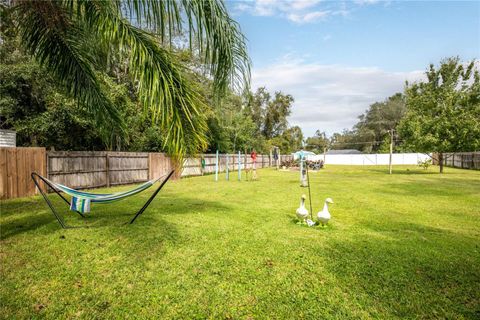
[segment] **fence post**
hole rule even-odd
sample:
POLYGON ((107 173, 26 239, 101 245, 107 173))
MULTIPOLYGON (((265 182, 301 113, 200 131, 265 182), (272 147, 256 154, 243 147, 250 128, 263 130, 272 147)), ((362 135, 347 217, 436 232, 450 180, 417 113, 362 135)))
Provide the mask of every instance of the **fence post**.
POLYGON ((238 180, 241 181, 241 158, 240 151, 238 151, 238 180))
POLYGON ((217 149, 216 154, 216 159, 215 174, 215 181, 218 181, 218 177, 219 163, 219 152, 217 149))
POLYGON ((110 187, 110 177, 109 162, 110 156, 109 158, 109 153, 107 150, 106 155, 106 184, 107 188, 110 187))
POLYGON ((226 157, 226 180, 229 180, 229 157, 227 152, 226 157))

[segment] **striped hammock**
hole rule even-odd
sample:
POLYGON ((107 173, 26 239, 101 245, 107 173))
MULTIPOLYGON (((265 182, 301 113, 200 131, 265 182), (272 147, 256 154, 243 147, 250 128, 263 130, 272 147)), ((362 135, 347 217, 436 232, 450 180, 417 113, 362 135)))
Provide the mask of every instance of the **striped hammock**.
POLYGON ((122 192, 107 194, 92 193, 79 191, 68 187, 58 183, 53 182, 45 178, 52 186, 61 191, 71 196, 72 198, 70 204, 70 210, 79 212, 84 213, 90 212, 90 203, 109 203, 123 199, 141 192, 149 188, 162 177, 146 182, 130 190, 122 192))

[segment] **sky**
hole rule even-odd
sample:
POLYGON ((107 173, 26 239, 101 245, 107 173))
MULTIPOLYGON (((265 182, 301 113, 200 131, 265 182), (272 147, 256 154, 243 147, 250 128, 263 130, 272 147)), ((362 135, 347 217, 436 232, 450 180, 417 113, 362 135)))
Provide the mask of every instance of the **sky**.
POLYGON ((437 64, 445 57, 458 56, 465 62, 480 58, 480 1, 380 1, 376 0, 340 1, 298 0, 227 0, 227 7, 234 20, 238 22, 248 41, 249 52, 252 63, 252 90, 265 85, 270 92, 279 91, 293 96, 295 100, 289 122, 302 128, 305 136, 312 136, 317 129, 330 135, 352 127, 371 103, 383 100, 397 92, 402 92, 406 81, 420 81, 430 63, 437 64))

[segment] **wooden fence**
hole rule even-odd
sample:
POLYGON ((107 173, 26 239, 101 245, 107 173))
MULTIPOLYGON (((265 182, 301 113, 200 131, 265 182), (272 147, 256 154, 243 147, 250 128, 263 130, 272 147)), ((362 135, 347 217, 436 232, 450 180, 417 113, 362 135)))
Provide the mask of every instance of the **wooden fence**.
MULTIPOLYGON (((183 177, 214 173, 216 166, 216 154, 205 154, 200 157, 188 158, 184 161, 182 174, 180 175, 183 177), (201 162, 202 156, 205 161, 205 168, 202 170, 201 162)), ((237 154, 219 154, 219 172, 225 172, 228 164, 229 171, 234 171, 238 170, 239 159, 237 154)), ((276 165, 275 164, 273 158, 268 155, 257 155, 256 168, 264 168, 276 165)), ((253 161, 249 154, 240 154, 240 165, 242 169, 247 168, 253 168, 253 161)), ((292 159, 292 155, 281 155, 279 163, 288 159, 292 159)))
MULTIPOLYGON (((480 152, 463 152, 461 153, 444 153, 444 165, 446 166, 467 169, 475 169, 480 170, 480 152)), ((438 156, 436 153, 433 158, 434 159, 433 163, 438 165, 438 156)))
POLYGON ((30 177, 31 172, 34 171, 41 175, 46 176, 46 152, 45 148, 28 148, 0 147, 0 199, 5 199, 28 196, 34 195, 38 192, 30 177))
MULTIPOLYGON (((164 154, 160 153, 93 151, 50 151, 46 152, 45 148, 0 148, 0 199, 7 199, 35 195, 37 191, 30 177, 31 172, 36 172, 52 181, 77 189, 104 187, 142 182, 159 177, 168 173, 173 167, 172 160, 164 154)), ((196 158, 189 158, 185 160, 182 171, 176 175, 176 178, 211 173, 215 172, 216 154, 206 154, 196 158), (205 169, 201 165, 202 156, 205 160, 205 169)), ((223 155, 219 156, 219 171, 225 171, 227 164, 230 170, 238 170, 238 154, 223 155)), ((274 165, 273 159, 267 155, 257 155, 257 168, 262 168, 274 165)), ((241 154, 240 159, 242 168, 251 168, 253 163, 250 155, 241 154)), ((282 155, 280 159, 284 160, 292 157, 282 155)))

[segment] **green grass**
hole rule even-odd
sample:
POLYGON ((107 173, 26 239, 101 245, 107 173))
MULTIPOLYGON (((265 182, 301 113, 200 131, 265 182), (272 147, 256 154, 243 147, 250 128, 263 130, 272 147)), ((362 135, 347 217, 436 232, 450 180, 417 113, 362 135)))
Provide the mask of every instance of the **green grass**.
MULTIPOLYGON (((309 228, 295 223, 294 214, 301 194, 308 191, 299 187, 298 172, 279 172, 269 169, 259 170, 260 181, 254 182, 225 181, 223 174, 216 184, 211 176, 190 178, 168 183, 148 210, 132 225, 123 225, 142 204, 151 192, 110 205, 94 205, 92 214, 87 220, 90 229, 62 230, 44 202, 38 197, 4 201, 1 207, 1 257, 0 318, 159 318, 280 319, 377 318, 381 319, 408 318, 480 318, 480 172, 447 168, 443 175, 437 174, 438 167, 426 171, 413 167, 397 167, 392 175, 385 174, 386 167, 365 167, 331 166, 318 173, 311 173, 314 212, 320 211, 324 198, 331 197, 336 202, 330 209, 333 217, 328 228, 309 228)), ((79 217, 64 210, 69 223, 83 223, 79 217)))

